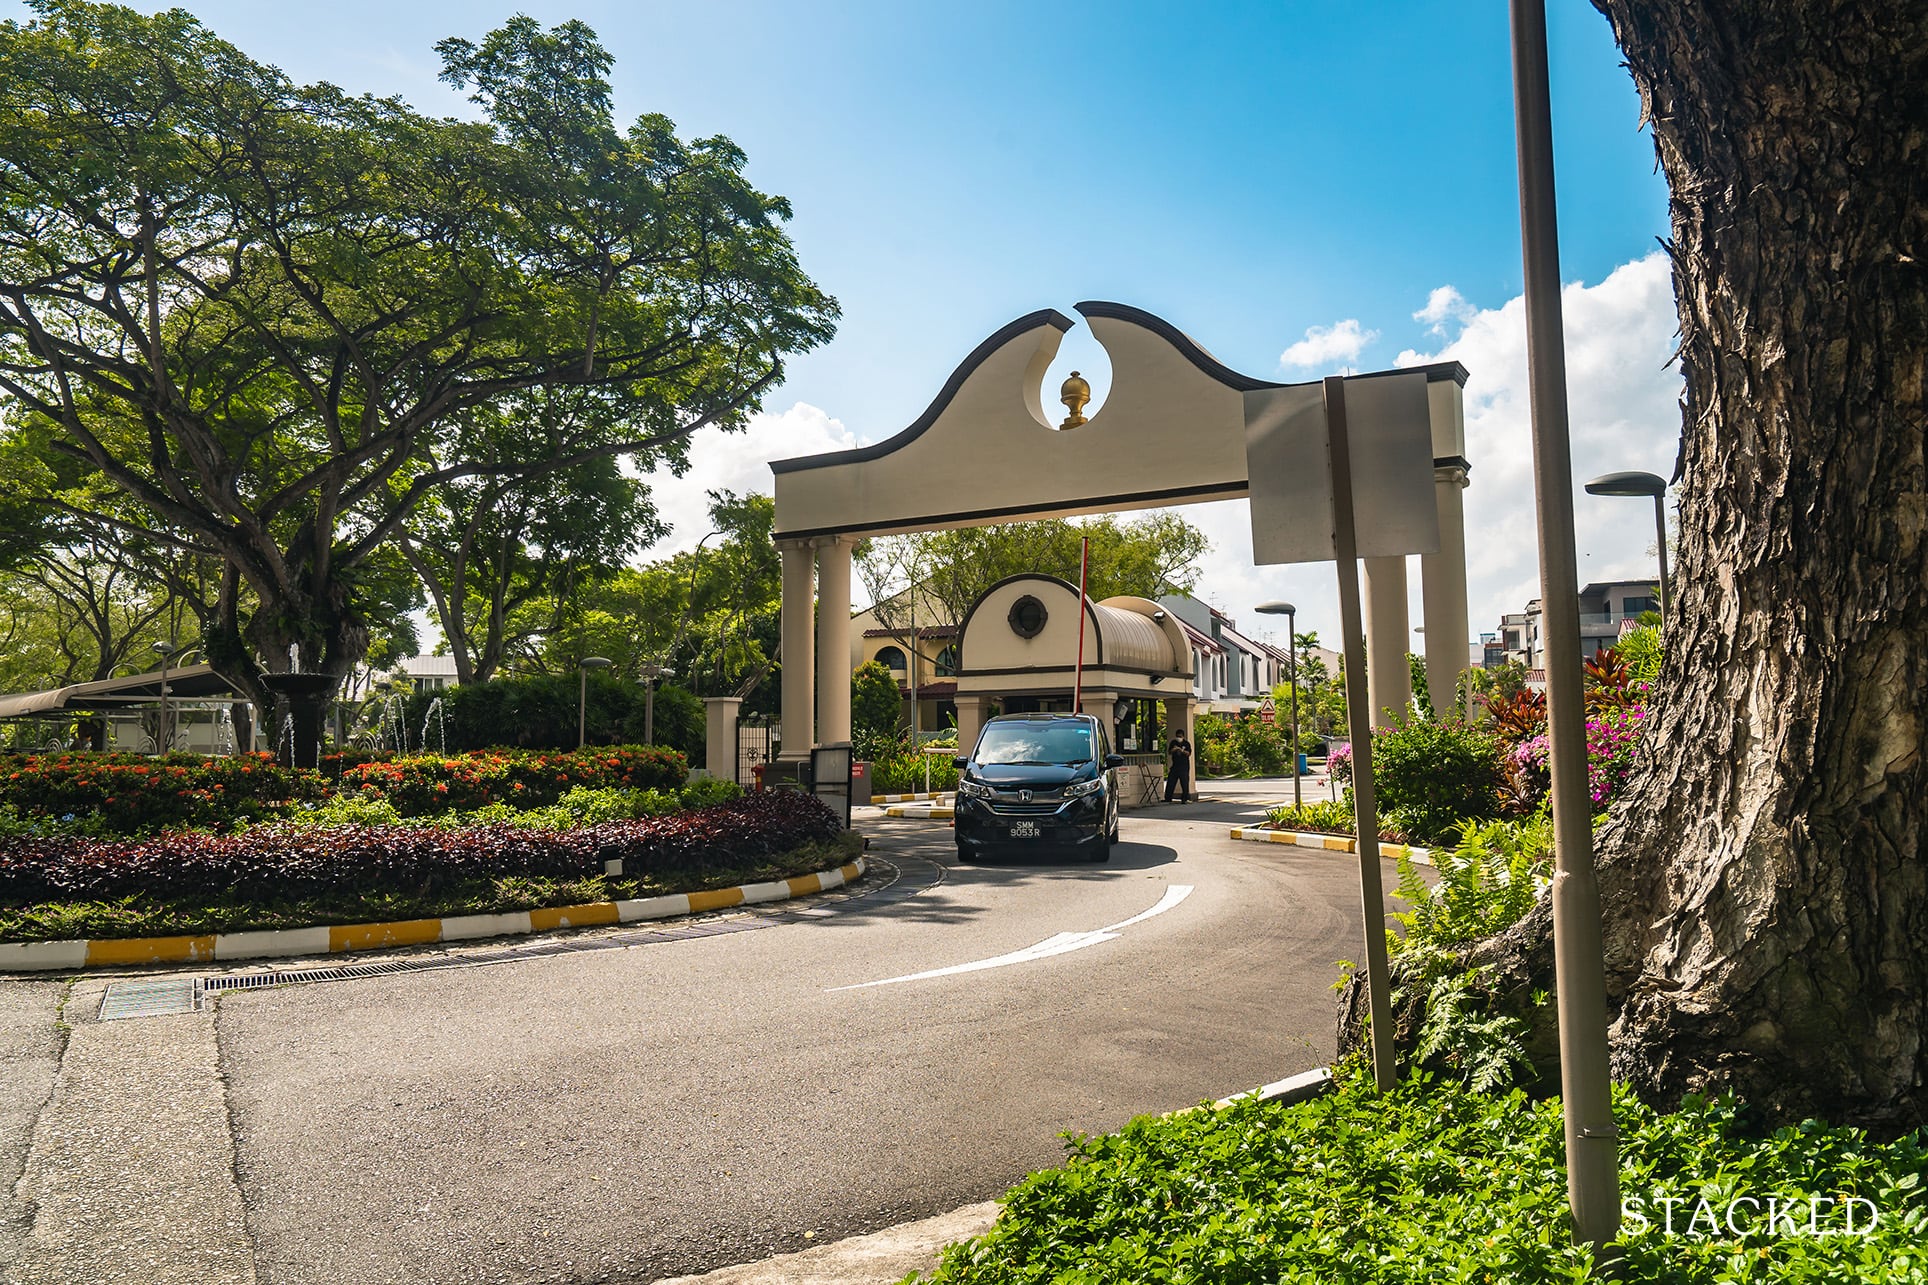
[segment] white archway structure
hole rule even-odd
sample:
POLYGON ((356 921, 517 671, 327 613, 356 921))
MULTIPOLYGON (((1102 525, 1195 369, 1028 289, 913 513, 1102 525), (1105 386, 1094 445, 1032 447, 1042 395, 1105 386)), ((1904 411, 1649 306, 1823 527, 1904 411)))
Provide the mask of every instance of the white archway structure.
MULTIPOLYGON (((1112 360, 1113 381, 1102 410, 1078 428, 1054 429, 1041 401, 1041 385, 1072 318, 1049 308, 1019 318, 986 339, 962 362, 921 417, 890 439, 852 450, 775 461, 775 537, 782 555, 783 758, 802 758, 811 746, 850 739, 849 655, 851 550, 859 537, 1176 505, 1253 495, 1247 455, 1269 431, 1298 442, 1292 418, 1319 404, 1321 383, 1277 384, 1232 371, 1166 321, 1121 303, 1087 302, 1076 306, 1112 360)), ((1469 659, 1461 488, 1466 485, 1462 391, 1468 372, 1455 362, 1346 377, 1353 412, 1355 477, 1376 467, 1375 442, 1429 442, 1435 504, 1416 518, 1411 504, 1362 505, 1359 549, 1371 556, 1375 524, 1401 528, 1399 549, 1438 548, 1421 556, 1427 674, 1432 691, 1451 692, 1469 659), (1411 543, 1422 524, 1425 543, 1411 543)), ((1407 595, 1404 555, 1365 558, 1372 708, 1403 709, 1409 701, 1407 595)), ((1260 477, 1260 491, 1298 498, 1297 479, 1260 477)))

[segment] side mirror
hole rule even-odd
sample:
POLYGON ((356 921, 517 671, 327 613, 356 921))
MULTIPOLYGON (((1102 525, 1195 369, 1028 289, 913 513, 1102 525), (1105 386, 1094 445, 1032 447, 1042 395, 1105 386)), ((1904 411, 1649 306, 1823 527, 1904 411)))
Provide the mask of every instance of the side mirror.
POLYGON ((963 755, 959 755, 953 758, 953 764, 957 769, 962 770, 966 767, 969 761, 968 757, 963 755))
POLYGON ((1126 761, 1123 756, 1115 753, 1105 755, 1104 766, 1108 769, 1116 768, 1124 766, 1126 761))

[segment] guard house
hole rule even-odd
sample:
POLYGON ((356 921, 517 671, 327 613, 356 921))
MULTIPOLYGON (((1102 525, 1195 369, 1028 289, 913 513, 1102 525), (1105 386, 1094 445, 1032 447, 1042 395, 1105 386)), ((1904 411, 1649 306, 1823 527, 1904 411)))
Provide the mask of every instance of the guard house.
POLYGON ((1048 575, 1024 574, 994 584, 973 606, 962 623, 956 698, 960 746, 971 746, 988 713, 1073 712, 1075 692, 1081 690, 1083 711, 1110 722, 1114 747, 1128 760, 1120 775, 1121 801, 1129 807, 1155 797, 1163 782, 1162 728, 1192 725, 1192 649, 1177 619, 1155 602, 1127 595, 1081 605, 1077 587, 1048 575), (1081 689, 1079 662, 1082 633, 1081 689))

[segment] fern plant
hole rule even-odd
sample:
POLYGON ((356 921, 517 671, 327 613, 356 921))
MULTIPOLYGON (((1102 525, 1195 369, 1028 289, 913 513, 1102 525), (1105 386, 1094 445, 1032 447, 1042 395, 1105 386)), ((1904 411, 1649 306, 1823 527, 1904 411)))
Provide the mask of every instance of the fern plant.
POLYGON ((1472 1090, 1483 1094, 1512 1084, 1519 1072, 1532 1066, 1523 1041, 1526 1026, 1516 1018, 1486 1011, 1481 1002, 1486 997, 1477 990, 1487 971, 1476 969, 1435 980, 1428 993, 1426 1014, 1414 1052, 1414 1061, 1439 1065, 1463 1078, 1472 1090))
POLYGON ((1439 877, 1430 887, 1417 864, 1404 854, 1398 858, 1397 896, 1412 908, 1393 915, 1404 931, 1394 947, 1395 953, 1423 947, 1435 949, 1493 935, 1521 919, 1550 884, 1552 841, 1551 819, 1537 817, 1522 821, 1466 822, 1459 827, 1456 845, 1433 849, 1432 861, 1439 877))

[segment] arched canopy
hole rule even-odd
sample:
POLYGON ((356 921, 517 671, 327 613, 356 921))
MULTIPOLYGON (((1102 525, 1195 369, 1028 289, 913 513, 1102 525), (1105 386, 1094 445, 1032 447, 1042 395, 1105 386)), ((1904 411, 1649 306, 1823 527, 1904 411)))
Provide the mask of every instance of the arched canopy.
MULTIPOLYGON (((1320 384, 1277 384, 1231 370, 1168 322, 1125 304, 1089 301, 1076 306, 1112 360, 1113 384, 1101 410, 1076 429, 1056 429, 1041 400, 1041 384, 1072 319, 1050 308, 1021 317, 990 336, 960 365, 922 416, 890 439, 854 449, 773 462, 777 539, 835 534, 852 537, 1124 510, 1239 497, 1249 494, 1247 455, 1248 396, 1273 407, 1301 396, 1308 406, 1318 404, 1320 384)), ((1347 377, 1368 382, 1382 376, 1423 374, 1426 384, 1425 413, 1435 459, 1461 459, 1464 449, 1459 392, 1467 373, 1457 362, 1347 377)))
POLYGON ((958 695, 1064 694, 1072 691, 1077 675, 1080 624, 1084 647, 1083 687, 1088 693, 1154 699, 1182 696, 1190 688, 1193 655, 1178 622, 1155 603, 1132 596, 1087 603, 1081 614, 1077 587, 1053 576, 1028 574, 1010 577, 991 587, 968 611, 961 630, 958 695))

